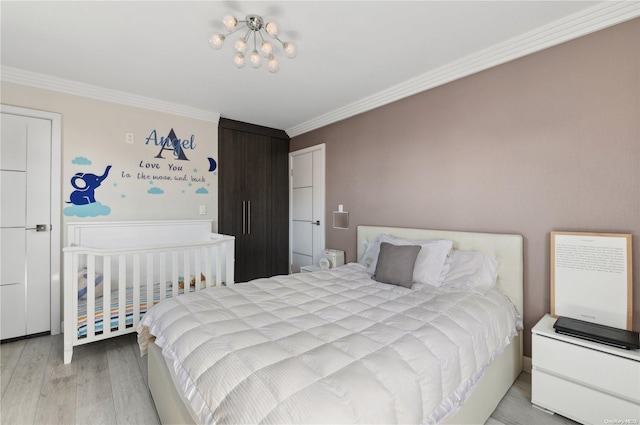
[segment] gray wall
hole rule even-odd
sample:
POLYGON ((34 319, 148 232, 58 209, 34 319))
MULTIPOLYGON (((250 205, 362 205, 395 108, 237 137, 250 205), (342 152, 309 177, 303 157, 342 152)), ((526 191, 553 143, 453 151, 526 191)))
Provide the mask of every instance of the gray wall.
MULTIPOLYGON (((365 224, 523 234, 525 242, 525 355, 531 356, 530 328, 550 309, 549 256, 549 232, 553 230, 632 233, 634 283, 640 270, 640 61, 640 19, 635 19, 376 109, 294 138, 291 143, 291 152, 323 142, 327 147, 327 223, 331 212, 341 203, 350 214, 350 230, 327 229, 326 247, 346 250, 347 261, 356 261, 356 225, 365 224)), ((640 330, 640 286, 634 285, 634 330, 640 330)))

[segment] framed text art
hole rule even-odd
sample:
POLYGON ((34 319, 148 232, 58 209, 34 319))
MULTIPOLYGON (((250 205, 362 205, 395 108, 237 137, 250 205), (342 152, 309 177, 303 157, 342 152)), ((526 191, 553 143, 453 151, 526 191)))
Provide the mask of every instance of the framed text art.
POLYGON ((618 328, 632 330, 632 234, 565 232, 550 232, 550 251, 551 315, 568 317, 618 328))

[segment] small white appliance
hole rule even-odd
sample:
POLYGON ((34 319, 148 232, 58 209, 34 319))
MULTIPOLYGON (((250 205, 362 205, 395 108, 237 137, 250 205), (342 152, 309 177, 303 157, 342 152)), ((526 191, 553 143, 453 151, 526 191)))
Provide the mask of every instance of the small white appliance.
POLYGON ((324 269, 332 268, 340 266, 345 264, 345 260, 344 251, 340 250, 330 249, 325 249, 322 254, 322 257, 319 263, 319 266, 324 269))

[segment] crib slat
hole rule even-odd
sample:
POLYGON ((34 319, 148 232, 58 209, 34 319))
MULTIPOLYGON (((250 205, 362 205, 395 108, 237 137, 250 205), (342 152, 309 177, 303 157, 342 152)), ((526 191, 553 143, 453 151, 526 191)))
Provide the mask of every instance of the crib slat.
POLYGON ((126 255, 119 255, 118 262, 119 269, 118 284, 118 292, 119 296, 118 307, 118 332, 121 333, 125 331, 126 327, 126 265, 127 261, 126 259, 126 255))
POLYGON ((183 258, 183 265, 184 287, 184 293, 188 293, 190 290, 191 279, 190 266, 190 261, 188 256, 190 251, 189 249, 182 250, 183 258))
POLYGON ((166 285, 167 281, 166 270, 166 251, 159 252, 160 258, 159 262, 160 266, 160 294, 159 299, 160 301, 166 298, 166 285))
POLYGON ((173 282, 172 287, 172 297, 176 297, 178 295, 179 287, 179 277, 178 254, 178 250, 172 250, 171 281, 173 282))
POLYGON ((199 248, 195 248, 193 249, 194 261, 194 265, 195 271, 194 269, 195 285, 195 291, 197 291, 201 290, 202 281, 201 280, 201 249, 199 248))
POLYGON ((95 335, 96 322, 95 313, 96 300, 95 291, 95 255, 91 254, 87 254, 87 270, 86 285, 87 291, 86 295, 87 307, 87 338, 92 339, 95 335))
POLYGON ((153 274, 154 268, 154 256, 152 253, 148 253, 146 259, 147 270, 146 273, 147 278, 146 281, 147 290, 146 301, 146 312, 154 305, 154 278, 153 274))
POLYGON ((140 253, 133 254, 133 304, 132 309, 133 313, 132 318, 132 324, 133 328, 136 328, 140 318, 140 294, 141 290, 140 273, 141 264, 140 257, 140 253))
POLYGON ((74 343, 78 341, 78 332, 79 328, 78 317, 78 292, 79 280, 78 271, 80 268, 80 258, 81 254, 75 252, 72 256, 72 271, 70 275, 73 282, 72 289, 72 293, 71 295, 73 311, 72 309, 74 319, 73 321, 76 325, 72 332, 73 338, 74 343))
POLYGON ((214 247, 208 246, 204 248, 205 252, 205 270, 206 288, 214 286, 214 282, 212 280, 212 265, 213 251, 214 247))
POLYGON ((222 259, 222 252, 223 246, 219 245, 215 245, 217 246, 212 247, 215 252, 216 258, 215 256, 216 272, 216 280, 215 285, 220 287, 225 279, 222 270, 223 266, 222 259))
POLYGON ((103 333, 104 337, 109 337, 111 333, 111 260, 111 255, 106 255, 102 257, 103 263, 103 305, 102 309, 103 313, 103 333))

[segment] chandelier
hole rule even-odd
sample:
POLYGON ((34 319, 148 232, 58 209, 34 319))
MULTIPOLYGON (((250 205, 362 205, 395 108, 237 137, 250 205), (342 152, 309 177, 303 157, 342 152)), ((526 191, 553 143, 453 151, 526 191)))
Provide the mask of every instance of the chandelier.
POLYGON ((234 17, 230 15, 224 16, 223 23, 228 32, 226 36, 219 33, 212 34, 209 39, 210 46, 217 50, 222 48, 227 37, 241 30, 246 30, 243 36, 235 41, 234 46, 236 52, 233 58, 233 61, 236 67, 240 68, 244 67, 246 58, 245 53, 252 42, 253 49, 248 56, 248 61, 253 68, 257 68, 261 67, 264 57, 267 63, 267 68, 270 72, 274 73, 278 72, 280 66, 274 54, 276 50, 274 43, 268 38, 270 38, 280 43, 285 55, 290 58, 294 58, 297 54, 297 47, 292 43, 283 41, 278 37, 279 33, 279 29, 278 24, 272 21, 265 24, 263 18, 257 15, 247 15, 245 20, 239 21, 234 17), (259 45, 260 53, 258 50, 259 45))

